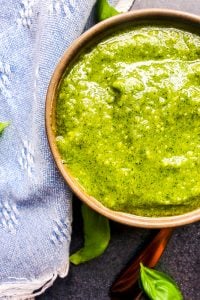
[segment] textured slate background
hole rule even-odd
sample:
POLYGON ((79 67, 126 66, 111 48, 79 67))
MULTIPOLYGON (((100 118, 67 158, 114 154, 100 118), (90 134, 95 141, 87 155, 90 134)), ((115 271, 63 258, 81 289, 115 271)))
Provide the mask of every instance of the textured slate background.
MULTIPOLYGON (((43 295, 36 298, 39 300, 109 300, 108 294, 109 288, 115 277, 142 244, 151 232, 145 229, 130 228, 113 222, 111 222, 111 228, 112 236, 110 245, 104 255, 97 259, 86 264, 77 267, 71 266, 68 277, 64 279, 58 279, 53 286, 43 295)), ((157 268, 166 272, 173 276, 179 285, 184 295, 186 300, 200 300, 200 223, 190 225, 176 229, 168 245, 166 250, 159 263, 157 268)), ((132 9, 138 9, 152 7, 172 8, 200 14, 200 0, 136 0, 132 9)), ((79 248, 82 244, 82 223, 80 211, 80 201, 74 198, 74 214, 73 231, 71 247, 72 252, 79 248)))

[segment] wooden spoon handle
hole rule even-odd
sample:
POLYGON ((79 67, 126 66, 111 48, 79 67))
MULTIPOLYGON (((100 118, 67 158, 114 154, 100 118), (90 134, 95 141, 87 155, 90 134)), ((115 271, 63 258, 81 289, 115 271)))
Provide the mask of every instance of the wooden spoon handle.
POLYGON ((128 267, 125 268, 117 279, 113 284, 110 291, 112 296, 113 295, 117 297, 111 299, 120 299, 120 295, 123 296, 123 299, 137 299, 135 297, 140 297, 141 291, 139 287, 138 281, 140 270, 140 265, 141 261, 145 266, 151 267, 151 268, 155 266, 159 260, 172 234, 173 229, 169 228, 161 229, 145 248, 140 252, 134 260, 130 263, 128 267), (125 294, 127 298, 124 298, 125 294))

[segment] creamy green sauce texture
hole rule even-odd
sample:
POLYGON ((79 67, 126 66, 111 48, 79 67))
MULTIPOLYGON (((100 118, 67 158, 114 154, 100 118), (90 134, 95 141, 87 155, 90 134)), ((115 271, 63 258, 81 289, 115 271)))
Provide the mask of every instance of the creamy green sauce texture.
POLYGON ((56 116, 56 124, 57 144, 64 163, 83 188, 107 207, 118 211, 122 211, 145 216, 162 216, 175 215, 190 211, 200 206, 200 53, 200 36, 176 28, 146 26, 146 27, 127 28, 108 37, 92 48, 85 50, 66 74, 62 80, 57 99, 56 116))

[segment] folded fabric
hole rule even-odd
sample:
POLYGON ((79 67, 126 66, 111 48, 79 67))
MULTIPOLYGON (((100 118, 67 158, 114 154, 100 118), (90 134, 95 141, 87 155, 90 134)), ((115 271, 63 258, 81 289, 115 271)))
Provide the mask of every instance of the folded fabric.
POLYGON ((1 0, 0 25, 0 121, 9 121, 10 125, 0 138, 0 280, 0 299, 27 299, 33 294, 39 294, 52 284, 57 276, 63 277, 67 274, 69 264, 68 260, 71 228, 71 193, 57 171, 49 150, 45 132, 44 117, 45 98, 46 92, 51 75, 59 58, 74 39, 82 33, 95 1, 94 0, 1 0))

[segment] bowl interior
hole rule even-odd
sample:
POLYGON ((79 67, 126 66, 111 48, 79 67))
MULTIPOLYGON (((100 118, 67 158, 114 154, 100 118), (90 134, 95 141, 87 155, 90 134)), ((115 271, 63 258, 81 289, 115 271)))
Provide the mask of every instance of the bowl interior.
POLYGON ((107 208, 94 198, 87 194, 84 189, 80 186, 70 173, 67 167, 63 165, 60 155, 56 146, 55 135, 55 116, 56 98, 58 89, 63 76, 81 53, 83 49, 89 48, 94 45, 102 39, 109 35, 118 28, 122 29, 123 27, 150 24, 167 26, 171 26, 199 34, 200 30, 200 17, 182 12, 168 10, 150 9, 123 14, 112 18, 98 24, 85 33, 74 42, 69 49, 65 52, 57 66, 52 77, 48 88, 46 100, 46 124, 47 136, 53 156, 58 167, 65 180, 76 195, 94 210, 107 217, 113 220, 124 224, 138 227, 149 228, 175 227, 194 222, 200 220, 200 209, 181 215, 165 217, 144 217, 131 214, 114 211, 107 208))

